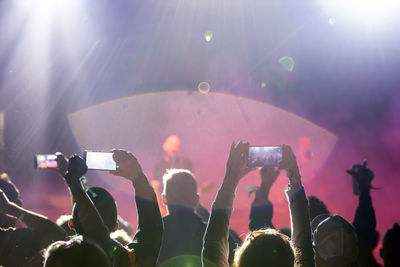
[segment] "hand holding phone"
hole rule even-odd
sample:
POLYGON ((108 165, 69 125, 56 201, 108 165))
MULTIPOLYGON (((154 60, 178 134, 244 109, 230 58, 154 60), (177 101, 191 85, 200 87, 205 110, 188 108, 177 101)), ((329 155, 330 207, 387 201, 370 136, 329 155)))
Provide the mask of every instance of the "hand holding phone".
POLYGON ((141 166, 140 165, 136 157, 131 153, 124 150, 113 150, 113 158, 118 165, 118 167, 115 171, 109 171, 114 175, 120 176, 132 181, 134 181, 135 177, 142 172, 141 166))

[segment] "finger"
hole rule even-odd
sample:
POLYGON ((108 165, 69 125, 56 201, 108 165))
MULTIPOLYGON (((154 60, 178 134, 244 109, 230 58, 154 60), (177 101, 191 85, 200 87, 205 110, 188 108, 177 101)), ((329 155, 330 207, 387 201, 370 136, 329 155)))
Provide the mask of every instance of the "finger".
POLYGON ((127 154, 128 154, 126 151, 118 149, 119 150, 114 150, 113 153, 113 158, 115 162, 119 162, 125 160, 123 159, 127 158, 127 154))
POLYGON ((243 144, 243 151, 246 161, 247 162, 249 150, 249 143, 247 142, 243 144))
POLYGON ((354 175, 354 172, 351 170, 346 170, 347 173, 351 175, 354 175))
POLYGON ((235 142, 232 142, 230 149, 230 155, 232 153, 235 147, 235 142))

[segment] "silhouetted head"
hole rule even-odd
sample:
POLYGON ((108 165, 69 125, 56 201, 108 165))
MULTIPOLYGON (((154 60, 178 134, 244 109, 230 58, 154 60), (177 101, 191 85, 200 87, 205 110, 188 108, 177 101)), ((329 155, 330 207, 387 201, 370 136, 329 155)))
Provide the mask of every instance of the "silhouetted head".
POLYGON ((82 236, 77 236, 68 241, 58 241, 50 245, 47 249, 45 253, 45 258, 44 267, 72 267, 70 266, 79 267, 111 267, 109 260, 102 248, 93 241, 86 238, 82 238, 82 236))
POLYGON ((309 207, 310 221, 311 221, 317 216, 323 214, 327 214, 329 217, 330 213, 327 207, 324 202, 319 199, 318 197, 314 196, 309 196, 308 199, 309 207))
MULTIPOLYGON (((118 228, 117 217, 117 207, 114 199, 110 193, 104 189, 99 187, 92 187, 87 190, 88 195, 96 207, 105 224, 110 232, 114 231, 118 228)), ((72 220, 70 220, 70 227, 74 227, 78 234, 84 234, 84 230, 82 227, 76 206, 74 203, 73 211, 72 220)))
POLYGON ((400 227, 398 223, 394 223, 393 228, 388 229, 384 236, 383 240, 383 244, 381 249, 380 251, 380 255, 384 261, 384 266, 387 267, 396 267, 400 266, 400 227))
POLYGON ((193 175, 189 170, 181 169, 170 169, 163 177, 163 181, 164 187, 162 196, 163 198, 163 202, 167 205, 169 209, 172 207, 181 207, 193 209, 197 205, 199 197, 197 191, 197 183, 193 175))
POLYGON ((236 250, 233 266, 236 267, 273 267, 277 266, 284 267, 293 267, 295 262, 295 251, 290 242, 288 237, 273 229, 267 229, 265 230, 260 230, 250 233, 245 239, 242 245, 236 250))
MULTIPOLYGON (((315 254, 316 267, 327 266, 351 266, 356 262, 358 254, 358 239, 353 225, 339 215, 333 215, 335 216, 330 216, 320 222, 313 233, 313 242, 315 254)), ((319 215, 313 220, 319 219, 319 215)))
POLYGON ((166 154, 170 156, 175 156, 179 153, 180 147, 180 140, 178 136, 172 135, 168 137, 167 137, 163 144, 163 148, 166 154))
MULTIPOLYGON (((19 191, 16 186, 12 183, 10 177, 5 173, 1 173, 0 176, 0 188, 5 194, 10 201, 20 206, 22 205, 22 202, 19 191)), ((10 227, 14 227, 17 221, 17 219, 3 214, 0 214, 0 227, 5 229, 10 227)))

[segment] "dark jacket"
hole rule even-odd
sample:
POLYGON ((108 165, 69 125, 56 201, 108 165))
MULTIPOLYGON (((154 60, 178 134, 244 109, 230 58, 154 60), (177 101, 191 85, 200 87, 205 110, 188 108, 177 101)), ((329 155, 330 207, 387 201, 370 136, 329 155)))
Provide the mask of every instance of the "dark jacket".
POLYGON ((190 211, 181 211, 168 215, 163 218, 164 228, 162 243, 157 265, 162 266, 178 266, 181 260, 185 262, 190 261, 193 267, 196 266, 201 266, 201 259, 200 259, 203 241, 203 237, 207 224, 203 222, 201 218, 193 212, 189 210, 190 211))

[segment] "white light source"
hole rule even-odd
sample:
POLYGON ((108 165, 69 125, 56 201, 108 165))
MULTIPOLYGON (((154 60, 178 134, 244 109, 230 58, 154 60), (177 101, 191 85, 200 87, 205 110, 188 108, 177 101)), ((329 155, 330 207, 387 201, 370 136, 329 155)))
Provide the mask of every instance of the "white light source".
POLYGON ((400 1, 396 0, 318 0, 322 7, 330 17, 339 19, 344 22, 357 24, 367 26, 378 26, 396 18, 400 11, 400 1))

